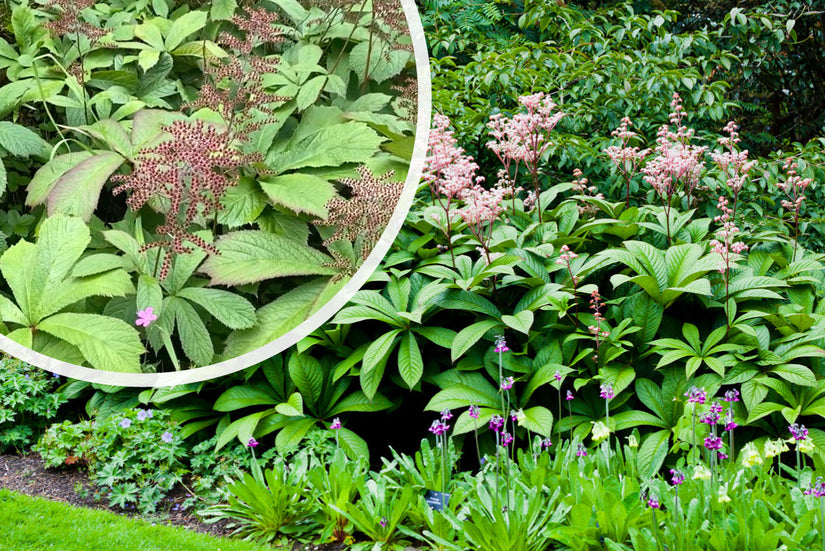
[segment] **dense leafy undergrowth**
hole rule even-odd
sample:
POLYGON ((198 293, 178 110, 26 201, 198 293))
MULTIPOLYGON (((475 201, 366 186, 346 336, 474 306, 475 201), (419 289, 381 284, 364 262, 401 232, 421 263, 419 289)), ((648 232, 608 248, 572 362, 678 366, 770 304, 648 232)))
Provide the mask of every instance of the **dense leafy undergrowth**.
MULTIPOLYGON (((778 12, 732 10, 717 27, 686 31, 677 12, 637 14, 627 4, 594 10, 543 1, 499 14, 518 31, 493 40, 457 41, 434 64, 435 116, 424 178, 406 224, 373 281, 327 324, 287 352, 235 376, 167 389, 140 390, 67 382, 59 393, 93 420, 49 429, 50 441, 96 439, 135 430, 137 410, 160 410, 172 442, 212 449, 216 463, 226 453, 239 458, 229 499, 209 514, 236 518, 241 534, 269 539, 355 536, 363 548, 388 548, 419 539, 436 549, 697 549, 807 549, 823 545, 822 520, 825 397, 821 183, 825 180, 822 136, 805 143, 775 142, 767 157, 747 153, 760 133, 737 128, 749 115, 719 75, 751 67, 759 48, 782 52, 794 38, 792 20, 778 12), (451 493, 446 513, 435 511, 425 501, 425 489, 451 493), (399 433, 409 435, 397 455, 380 447, 399 433), (271 454, 257 468, 249 448, 271 454), (437 443, 417 445, 429 425, 437 443), (417 402, 441 419, 422 418, 417 402)), ((453 2, 438 2, 423 17, 434 22, 453 2)), ((185 453, 180 469, 198 472, 185 453)))
POLYGON ((399 2, 326 2, 323 8, 289 0, 240 7, 232 0, 199 6, 174 1, 106 2, 56 0, 43 3, 9 3, 1 16, 5 32, 0 39, 0 198, 1 333, 23 346, 61 361, 117 372, 169 371, 208 365, 248 353, 292 330, 340 290, 374 247, 398 201, 412 150, 416 102, 412 45, 399 2))

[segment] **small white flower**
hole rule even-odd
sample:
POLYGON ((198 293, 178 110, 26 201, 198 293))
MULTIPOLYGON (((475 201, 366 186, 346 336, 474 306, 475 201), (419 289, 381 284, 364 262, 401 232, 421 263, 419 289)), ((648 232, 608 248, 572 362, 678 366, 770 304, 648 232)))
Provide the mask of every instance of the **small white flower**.
POLYGON ((692 478, 700 480, 707 480, 711 478, 711 473, 709 469, 705 466, 700 464, 700 465, 695 466, 694 471, 692 478))
POLYGON ((599 442, 603 440, 609 436, 610 432, 609 428, 602 422, 598 421, 599 422, 590 422, 594 425, 592 431, 592 438, 594 442, 599 442))

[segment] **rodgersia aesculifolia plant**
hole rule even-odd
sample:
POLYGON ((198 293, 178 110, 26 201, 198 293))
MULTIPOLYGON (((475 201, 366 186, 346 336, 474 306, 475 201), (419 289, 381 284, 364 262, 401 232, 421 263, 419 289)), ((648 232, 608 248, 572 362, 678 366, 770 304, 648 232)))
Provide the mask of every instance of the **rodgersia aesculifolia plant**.
POLYGON ((218 211, 223 208, 221 200, 229 188, 237 185, 239 177, 246 171, 260 172, 262 157, 258 152, 246 152, 244 144, 252 134, 274 120, 273 109, 286 99, 266 91, 262 84, 263 73, 275 70, 275 63, 253 52, 257 46, 278 44, 284 38, 274 25, 278 16, 261 7, 231 19, 240 32, 233 34, 221 32, 220 41, 236 52, 225 60, 205 58, 206 80, 195 100, 183 107, 193 110, 203 109, 219 114, 222 122, 217 123, 196 119, 179 119, 162 128, 168 133, 165 141, 141 151, 136 158, 132 172, 127 175, 116 175, 112 179, 121 183, 113 190, 114 194, 129 192, 127 203, 135 212, 147 204, 164 214, 165 221, 154 230, 161 239, 142 245, 140 253, 155 247, 165 250, 157 277, 164 280, 168 274, 173 254, 185 254, 193 251, 187 242, 213 255, 219 254, 217 247, 194 233, 216 223, 218 211))

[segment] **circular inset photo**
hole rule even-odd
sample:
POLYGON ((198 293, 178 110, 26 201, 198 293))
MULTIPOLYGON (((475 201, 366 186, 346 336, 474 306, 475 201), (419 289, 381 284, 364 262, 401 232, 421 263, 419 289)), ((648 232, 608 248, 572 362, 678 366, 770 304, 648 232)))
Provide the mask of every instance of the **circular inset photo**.
POLYGON ((420 23, 413 0, 273 0, 253 3, 160 1, 111 4, 89 0, 52 0, 14 9, 11 32, 0 43, 0 61, 7 81, 0 90, 0 349, 35 365, 77 379, 126 386, 165 386, 208 379, 248 367, 289 347, 330 318, 370 276, 400 228, 418 185, 426 147, 430 110, 429 66, 420 23))

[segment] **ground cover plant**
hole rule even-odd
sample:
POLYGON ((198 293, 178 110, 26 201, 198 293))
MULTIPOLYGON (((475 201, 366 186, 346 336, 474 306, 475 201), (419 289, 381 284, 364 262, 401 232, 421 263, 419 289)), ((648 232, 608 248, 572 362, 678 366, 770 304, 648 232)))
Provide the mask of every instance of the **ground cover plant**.
POLYGON ((233 1, 201 6, 184 2, 81 3, 62 1, 8 4, 3 14, 5 33, 0 42, 0 66, 4 71, 0 128, 3 163, 0 178, 3 220, 0 259, 3 334, 27 348, 69 363, 120 372, 157 372, 204 366, 245 354, 286 334, 336 294, 370 254, 398 202, 411 155, 417 102, 411 40, 399 2, 332 2, 315 7, 288 0, 244 6, 233 1))
POLYGON ((807 28, 820 14, 802 9, 729 10, 713 25, 691 29, 697 17, 620 3, 602 8, 558 3, 464 4, 466 34, 449 43, 450 2, 426 3, 424 19, 431 21, 436 107, 424 177, 408 220, 379 271, 334 319, 284 354, 231 377, 168 389, 136 390, 85 384, 77 396, 107 416, 148 407, 166 409, 186 440, 222 454, 229 445, 251 459, 225 488, 226 499, 204 515, 231 521, 238 535, 267 542, 350 542, 357 549, 401 549, 409 545, 437 549, 816 549, 824 546, 825 396, 820 192, 825 144, 820 133, 804 143, 789 143, 777 135, 769 153, 754 153, 767 142, 730 85, 737 69, 751 67, 759 47, 788 53, 799 46, 792 27, 807 28), (494 41, 482 40, 490 20, 501 34, 494 41), (273 461, 259 462, 262 449, 274 454, 273 461))

